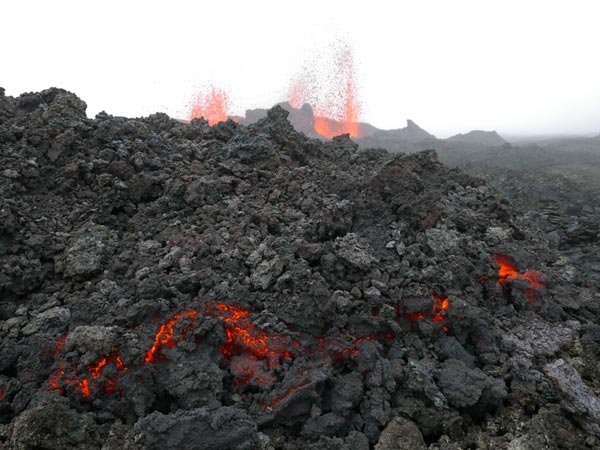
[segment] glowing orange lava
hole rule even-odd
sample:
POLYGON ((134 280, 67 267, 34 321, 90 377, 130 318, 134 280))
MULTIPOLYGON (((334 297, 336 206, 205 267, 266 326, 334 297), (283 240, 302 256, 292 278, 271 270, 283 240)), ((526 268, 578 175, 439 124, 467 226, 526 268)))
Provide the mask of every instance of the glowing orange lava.
POLYGON ((77 388, 82 394, 84 398, 90 397, 91 393, 90 388, 89 382, 90 383, 88 379, 84 379, 78 383, 77 388))
POLYGON ((176 314, 170 319, 162 324, 156 334, 153 345, 151 347, 145 354, 144 361, 149 364, 155 363, 157 359, 163 359, 167 358, 162 353, 162 348, 173 348, 184 339, 188 332, 194 329, 191 323, 187 328, 183 328, 178 339, 175 339, 175 326, 183 319, 187 319, 191 322, 195 322, 197 318, 197 310, 191 310, 176 314))
POLYGON ((190 116, 190 120, 203 117, 211 126, 228 119, 229 99, 227 92, 213 87, 211 87, 209 92, 198 94, 193 102, 192 109, 190 116))
MULTIPOLYGON (((443 322, 447 320, 447 316, 446 315, 450 306, 449 298, 440 296, 432 292, 432 296, 434 300, 434 303, 431 311, 427 310, 422 312, 404 313, 404 317, 408 319, 413 322, 415 322, 424 318, 431 313, 431 318, 432 322, 439 323, 443 322)), ((449 330, 445 324, 442 328, 444 332, 448 332, 449 330)))
POLYGON ((292 346, 299 348, 300 344, 284 336, 270 335, 264 332, 251 322, 249 317, 250 311, 234 306, 223 304, 215 304, 216 312, 209 312, 210 314, 223 320, 225 324, 225 329, 227 340, 220 348, 222 354, 229 357, 238 354, 248 353, 259 359, 267 359, 273 363, 293 356, 293 351, 292 346))
POLYGON ((72 365, 69 367, 62 361, 59 362, 59 368, 53 371, 48 381, 49 391, 53 392, 64 393, 64 386, 72 386, 75 391, 80 393, 84 399, 90 397, 93 390, 99 390, 108 393, 114 392, 115 385, 119 377, 128 369, 124 364, 119 354, 119 350, 116 346, 112 352, 102 357, 97 363, 87 366, 87 373, 79 374, 76 373, 81 370, 79 365, 72 365), (102 376, 103 367, 113 364, 117 370, 115 374, 108 378, 106 382, 96 383, 102 376))
POLYGON ((67 336, 66 335, 61 338, 56 340, 55 341, 56 345, 54 353, 55 356, 57 356, 61 353, 62 349, 64 346, 67 336))
POLYGON ((521 279, 529 281, 529 287, 524 294, 532 305, 537 300, 536 291, 545 288, 546 284, 541 273, 532 270, 521 273, 518 271, 514 264, 508 256, 501 254, 497 254, 495 260, 496 264, 500 266, 498 273, 499 277, 498 283, 507 288, 507 284, 508 280, 521 279))
POLYGON ((433 293, 434 302, 432 314, 432 322, 441 322, 446 319, 445 315, 449 307, 449 302, 448 298, 444 298, 433 293))
MULTIPOLYGON (((376 339, 374 336, 357 337, 347 334, 335 336, 325 336, 317 340, 310 338, 313 343, 306 348, 299 342, 286 335, 271 334, 263 330, 253 323, 250 318, 250 310, 236 306, 220 303, 214 304, 204 303, 203 317, 220 319, 223 323, 226 340, 219 348, 229 366, 235 385, 241 387, 251 384, 265 388, 271 387, 276 380, 276 374, 283 367, 283 363, 301 355, 341 361, 358 353, 363 342, 376 339)), ((63 361, 57 361, 57 367, 51 374, 47 382, 49 391, 62 394, 68 386, 84 398, 88 398, 96 392, 114 393, 120 377, 129 369, 122 360, 117 346, 112 352, 101 357, 97 362, 84 366, 77 364, 69 365, 63 361)), ((144 354, 143 360, 137 366, 156 363, 168 358, 162 351, 166 348, 173 348, 183 341, 189 333, 193 332, 200 313, 197 308, 176 313, 160 325, 151 346, 144 354)), ((54 354, 60 356, 64 343, 64 339, 59 339, 54 354)), ((393 335, 388 333, 387 339, 392 339, 393 335)))

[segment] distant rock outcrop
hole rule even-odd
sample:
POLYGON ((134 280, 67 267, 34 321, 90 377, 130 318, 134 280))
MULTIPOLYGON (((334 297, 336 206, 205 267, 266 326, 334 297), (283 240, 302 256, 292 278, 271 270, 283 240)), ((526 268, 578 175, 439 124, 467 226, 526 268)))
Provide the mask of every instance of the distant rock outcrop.
POLYGON ((500 136, 496 131, 490 131, 474 130, 465 134, 458 134, 445 140, 451 143, 463 143, 472 145, 499 146, 507 144, 507 141, 500 136))
POLYGON ((373 133, 371 137, 384 140, 394 140, 414 143, 429 139, 435 139, 437 138, 420 127, 414 122, 408 118, 407 122, 407 126, 404 128, 388 130, 378 130, 373 133))
MULTIPOLYGON (((297 131, 303 133, 309 137, 320 137, 314 128, 315 122, 312 106, 306 103, 300 108, 295 108, 290 105, 288 101, 277 104, 289 113, 288 119, 297 131)), ((258 108, 260 109, 254 109, 246 110, 245 117, 239 119, 238 122, 242 125, 249 125, 267 117, 268 109, 258 108)))
POLYGON ((361 148, 384 148, 393 152, 406 151, 407 147, 411 147, 415 144, 422 143, 424 144, 421 149, 438 147, 434 144, 439 141, 436 137, 420 127, 414 122, 409 119, 405 128, 386 130, 376 130, 371 135, 355 139, 361 148))

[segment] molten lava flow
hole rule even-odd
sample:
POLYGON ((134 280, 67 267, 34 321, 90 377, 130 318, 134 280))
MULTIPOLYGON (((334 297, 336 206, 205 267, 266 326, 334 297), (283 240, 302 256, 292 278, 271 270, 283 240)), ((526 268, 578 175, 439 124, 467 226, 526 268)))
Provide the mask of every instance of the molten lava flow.
POLYGON ((5 394, 5 388, 0 388, 0 401, 4 398, 5 394))
POLYGON ((61 352, 64 346, 67 336, 68 335, 66 335, 61 338, 56 340, 55 341, 56 345, 54 353, 53 352, 54 356, 58 356, 61 352))
POLYGON ((220 350, 224 356, 230 357, 236 355, 248 353, 259 359, 268 359, 269 363, 275 365, 286 358, 291 358, 295 352, 292 346, 299 348, 301 345, 287 337, 275 335, 270 335, 264 332, 251 322, 249 315, 251 311, 234 306, 223 304, 216 304, 214 307, 216 311, 212 311, 211 307, 207 304, 207 310, 209 315, 222 319, 225 324, 225 332, 228 340, 220 346, 220 350))
MULTIPOLYGON (((276 375, 285 362, 302 355, 341 361, 358 353, 363 342, 376 339, 374 336, 357 337, 347 334, 336 336, 325 336, 317 340, 316 350, 310 344, 307 349, 299 342, 285 335, 271 334, 264 331, 250 320, 250 311, 237 306, 220 303, 212 305, 205 302, 203 316, 222 320, 226 339, 219 348, 229 366, 235 385, 241 387, 251 384, 263 388, 271 388, 277 379, 276 375)), ((57 360, 57 367, 51 374, 47 382, 49 391, 62 394, 68 386, 84 398, 88 398, 97 392, 114 393, 119 379, 128 368, 124 363, 120 355, 119 348, 115 347, 113 351, 103 356, 93 363, 86 366, 78 364, 69 365, 63 361, 57 360)), ((193 332, 198 318, 199 309, 192 309, 176 313, 160 325, 151 346, 144 354, 143 360, 137 366, 156 363, 168 357, 162 351, 166 348, 173 348, 183 341, 189 333, 193 332)), ((64 339, 57 342, 56 356, 60 356, 63 347, 64 339)), ((393 339, 393 334, 388 332, 387 339, 393 339)), ((123 390, 119 388, 119 393, 123 396, 123 390)), ((289 391, 288 395, 300 386, 289 391)))
MULTIPOLYGON (((431 311, 427 310, 422 312, 404 313, 404 317, 408 319, 413 322, 423 319, 427 315, 431 314, 431 320, 436 323, 445 322, 447 319, 446 315, 449 309, 450 305, 449 299, 446 297, 442 297, 432 292, 432 296, 434 300, 434 303, 431 311)), ((442 328, 444 332, 448 332, 449 330, 445 324, 442 328)))
MULTIPOLYGON (((113 393, 118 379, 122 374, 129 369, 125 366, 119 352, 119 350, 116 346, 113 352, 101 358, 99 362, 88 366, 88 371, 92 378, 92 379, 97 380, 101 378, 103 369, 107 366, 114 365, 117 370, 116 374, 108 378, 106 382, 101 384, 100 387, 105 393, 113 393)), ((84 394, 84 398, 90 395, 84 394)))
POLYGON ((193 330, 193 325, 190 323, 189 327, 183 329, 178 339, 175 339, 175 326, 183 319, 187 319, 191 322, 195 322, 197 318, 197 310, 191 310, 176 314, 170 319, 163 323, 156 334, 153 345, 145 354, 144 361, 149 364, 155 363, 157 359, 163 359, 167 358, 162 353, 162 348, 173 348, 186 337, 187 333, 193 330))
POLYGON ((78 366, 74 365, 69 369, 63 361, 59 361, 59 368, 54 370, 51 375, 48 381, 49 386, 48 391, 52 392, 63 393, 64 391, 62 384, 67 385, 77 385, 80 381, 78 376, 74 375, 67 377, 67 370, 71 373, 77 372, 78 366))
POLYGON ((239 307, 220 303, 213 306, 206 303, 206 315, 223 320, 227 341, 218 348, 226 358, 231 359, 231 370, 235 377, 233 382, 239 386, 244 386, 250 383, 263 387, 269 387, 276 381, 273 375, 264 368, 278 368, 286 360, 292 359, 300 355, 310 356, 341 361, 358 353, 363 342, 376 339, 374 336, 355 337, 347 334, 333 337, 325 336, 317 340, 316 349, 305 348, 298 342, 286 336, 269 334, 258 328, 250 319, 250 311, 239 307), (261 361, 266 361, 268 367, 264 365, 261 361))
POLYGON ((444 298, 439 296, 434 293, 432 295, 434 299, 434 302, 432 316, 432 322, 441 322, 446 319, 445 314, 449 307, 449 302, 448 298, 444 298))
POLYGON ((530 303, 532 304, 537 300, 536 291, 545 288, 546 284, 541 273, 531 270, 520 274, 514 264, 508 256, 497 253, 495 263, 500 266, 498 273, 499 277, 498 283, 507 288, 507 281, 515 279, 523 279, 529 281, 529 287, 526 291, 525 294, 530 303))
POLYGON ((88 379, 84 379, 78 383, 76 389, 77 390, 81 392, 84 398, 86 398, 90 397, 91 393, 90 388, 90 383, 88 379))
POLYGON ((229 95, 224 91, 211 86, 209 93, 200 93, 195 99, 192 106, 192 110, 190 114, 190 120, 203 117, 211 126, 228 119, 229 95))
POLYGON ((124 364, 119 353, 119 349, 116 347, 112 352, 102 357, 97 363, 87 366, 87 373, 77 374, 80 370, 80 365, 73 365, 69 368, 63 361, 58 361, 59 368, 53 371, 48 381, 49 391, 63 394, 64 390, 63 386, 72 386, 75 392, 80 392, 83 398, 87 398, 91 396, 92 391, 99 390, 109 393, 114 392, 114 388, 119 377, 128 369, 124 364), (117 370, 115 374, 108 378, 108 380, 99 384, 94 382, 102 377, 103 368, 113 364, 117 370))

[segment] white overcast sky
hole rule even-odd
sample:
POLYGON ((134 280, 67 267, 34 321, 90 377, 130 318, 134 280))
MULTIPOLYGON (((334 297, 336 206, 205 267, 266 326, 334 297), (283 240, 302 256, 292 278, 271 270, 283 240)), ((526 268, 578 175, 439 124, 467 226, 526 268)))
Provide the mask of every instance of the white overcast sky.
POLYGON ((600 132, 600 0, 488 0, 338 1, 332 0, 270 1, 250 0, 176 1, 117 1, 9 0, 2 2, 0 25, 0 85, 11 95, 57 86, 74 92, 87 102, 90 117, 103 110, 115 115, 138 116, 163 111, 175 117, 186 117, 189 101, 199 87, 210 83, 229 90, 234 113, 242 114, 246 108, 265 107, 286 99, 289 83, 303 66, 314 63, 334 42, 342 40, 353 48, 362 109, 361 119, 382 128, 403 128, 408 117, 439 138, 477 128, 509 133, 544 134, 600 132))

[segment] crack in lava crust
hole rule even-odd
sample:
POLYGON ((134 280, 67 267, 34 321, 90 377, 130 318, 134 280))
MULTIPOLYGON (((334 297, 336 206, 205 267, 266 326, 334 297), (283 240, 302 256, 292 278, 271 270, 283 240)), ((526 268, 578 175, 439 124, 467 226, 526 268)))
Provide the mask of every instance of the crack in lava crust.
POLYGON ((510 289, 508 283, 510 280, 521 279, 525 280, 529 282, 529 287, 526 291, 525 294, 531 305, 537 301, 536 293, 546 287, 546 283, 543 278, 543 274, 534 270, 530 270, 523 273, 520 273, 512 261, 508 256, 500 253, 496 255, 495 263, 499 266, 498 274, 499 278, 498 283, 506 289, 510 289))
MULTIPOLYGON (((277 373, 299 356, 335 361, 341 361, 358 354, 363 343, 378 338, 371 335, 358 337, 347 333, 331 336, 325 335, 319 338, 302 336, 303 344, 286 334, 269 334, 251 321, 249 309, 223 303, 210 304, 206 302, 203 306, 175 313, 160 325, 151 346, 144 354, 142 361, 134 366, 150 365, 168 359, 162 350, 175 348, 193 332, 200 314, 205 318, 214 318, 222 321, 226 339, 219 349, 233 376, 234 384, 240 388, 251 385, 261 388, 270 388, 277 380, 277 373)), ((84 398, 89 398, 94 392, 114 393, 119 379, 123 373, 130 369, 122 360, 118 346, 112 352, 102 357, 95 363, 83 368, 78 364, 68 364, 63 361, 57 361, 58 368, 53 371, 48 381, 48 391, 63 394, 66 387, 70 386, 84 398), (104 371, 108 367, 114 367, 112 375, 105 376, 104 371)), ((500 266, 498 283, 507 288, 508 280, 523 279, 530 283, 525 294, 531 303, 537 301, 536 292, 546 286, 542 273, 534 271, 520 273, 507 255, 497 254, 495 262, 500 266)), ((434 303, 431 309, 419 312, 406 313, 402 315, 413 322, 429 317, 433 323, 443 323, 443 331, 448 332, 447 320, 450 303, 449 298, 432 293, 434 303)), ((67 336, 57 339, 54 354, 57 358, 62 352, 67 336)), ((303 386, 299 385, 289 389, 284 398, 303 386)), ((386 333, 384 340, 394 340, 394 333, 386 333)), ((119 394, 123 396, 123 389, 118 389, 119 394)), ((396 316, 401 312, 396 308, 396 316)))

